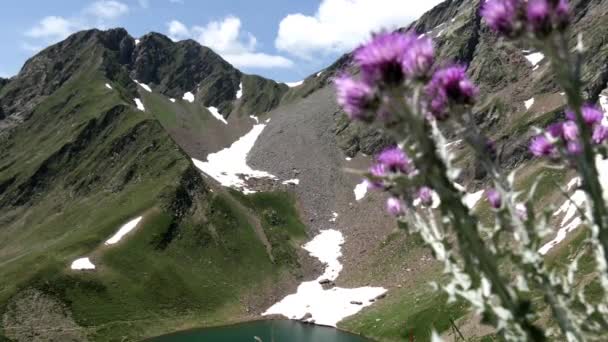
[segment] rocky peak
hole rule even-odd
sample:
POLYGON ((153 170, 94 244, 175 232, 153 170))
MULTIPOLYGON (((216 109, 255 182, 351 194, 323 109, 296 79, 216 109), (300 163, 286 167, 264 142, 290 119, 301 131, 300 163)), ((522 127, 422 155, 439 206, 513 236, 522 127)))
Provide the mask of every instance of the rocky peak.
POLYGON ((199 44, 192 40, 174 42, 164 35, 157 33, 151 33, 142 37, 139 43, 135 48, 133 57, 132 76, 142 82, 153 85, 161 92, 168 96, 181 98, 185 92, 200 93, 203 105, 219 107, 225 101, 234 99, 241 75, 239 71, 233 67, 210 49, 199 44))
POLYGON ((125 41, 131 39, 123 28, 105 31, 94 29, 75 33, 64 40, 43 50, 26 62, 16 77, 3 87, 0 96, 0 107, 5 118, 11 117, 10 122, 3 122, 0 126, 1 130, 12 127, 30 116, 31 112, 42 99, 50 95, 75 75, 93 70, 102 68, 104 59, 108 51, 120 52, 121 43, 125 47, 125 41))

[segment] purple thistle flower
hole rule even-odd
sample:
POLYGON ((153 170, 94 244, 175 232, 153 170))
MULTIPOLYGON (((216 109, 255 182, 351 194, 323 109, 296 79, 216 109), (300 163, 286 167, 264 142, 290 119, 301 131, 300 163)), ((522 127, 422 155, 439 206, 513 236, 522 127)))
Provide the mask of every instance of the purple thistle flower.
POLYGON ((608 139, 608 127, 603 125, 596 125, 593 130, 592 137, 592 141, 596 144, 601 144, 608 139))
POLYGON ((581 154, 583 149, 582 144, 578 141, 568 141, 566 147, 567 150, 570 155, 579 155, 581 154))
POLYGON ((486 192, 486 196, 492 208, 497 209, 499 209, 502 205, 502 198, 500 193, 495 189, 490 188, 486 192))
POLYGON ((404 34, 397 32, 391 33, 380 33, 375 35, 370 42, 359 47, 354 54, 354 61, 361 69, 364 79, 369 82, 376 82, 380 81, 392 85, 401 83, 404 79, 404 71, 402 68, 403 59, 416 37, 410 34, 404 34))
POLYGON ((433 117, 438 120, 442 120, 448 118, 448 111, 446 110, 448 105, 448 100, 446 95, 442 93, 437 93, 431 100, 427 108, 431 115, 433 117))
POLYGON ((424 186, 419 189, 418 193, 418 197, 420 201, 420 203, 424 206, 431 206, 433 202, 433 193, 432 189, 426 186, 424 186))
POLYGON ((570 18, 571 14, 568 0, 559 0, 555 9, 555 17, 556 23, 559 29, 563 30, 567 27, 570 22, 570 18))
MULTIPOLYGON (((604 115, 601 109, 594 105, 586 104, 581 108, 581 112, 583 117, 584 122, 588 125, 593 125, 602 121, 604 115)), ((576 123, 576 113, 571 109, 566 109, 566 118, 576 123)))
POLYGON ((562 124, 563 133, 563 137, 568 141, 577 141, 579 136, 579 131, 578 127, 574 121, 567 121, 562 124))
POLYGON ((555 146, 551 143, 547 137, 543 135, 535 136, 531 141, 529 148, 531 152, 534 156, 547 156, 551 155, 555 153, 555 146))
POLYGON ((558 138, 562 137, 563 133, 563 123, 561 122, 557 123, 554 123, 548 126, 547 128, 547 132, 550 136, 554 138, 558 138))
POLYGON ((354 80, 352 77, 345 75, 341 75, 334 79, 334 84, 336 88, 337 96, 337 102, 344 110, 348 115, 350 119, 368 121, 373 118, 369 111, 373 106, 375 99, 375 95, 373 89, 367 84, 363 82, 354 80))
POLYGON ((427 95, 431 100, 429 109, 436 118, 440 119, 446 116, 445 112, 449 104, 455 104, 460 105, 465 104, 469 105, 473 103, 478 90, 466 76, 466 68, 463 66, 456 65, 437 70, 433 76, 426 89, 427 95))
POLYGON ((431 68, 434 62, 434 48, 432 39, 423 36, 422 38, 413 40, 402 61, 402 67, 405 73, 410 77, 418 78, 427 75, 431 68))
POLYGON ((547 0, 529 0, 527 7, 527 18, 530 25, 534 32, 539 33, 545 34, 549 32, 551 28, 551 6, 547 0))
POLYGON ((517 10, 518 4, 517 0, 487 0, 481 10, 481 14, 484 19, 491 29, 504 35, 511 35, 515 30, 517 18, 517 10))
POLYGON ((412 162, 405 152, 397 146, 384 149, 377 158, 377 163, 383 165, 386 171, 394 173, 399 172, 405 173, 407 174, 412 172, 412 162))
MULTIPOLYGON (((382 178, 386 176, 387 176, 387 174, 386 167, 382 164, 376 163, 378 164, 374 164, 370 167, 369 171, 372 176, 376 178, 382 178)), ((383 182, 380 180, 375 179, 371 180, 367 180, 367 188, 371 190, 382 189, 383 187, 383 182)))
POLYGON ((380 177, 384 177, 387 175, 387 171, 385 165, 383 164, 378 163, 373 165, 372 165, 369 170, 369 172, 373 175, 371 176, 382 178, 380 177))
POLYGON ((386 209, 388 213, 394 216, 399 216, 403 214, 405 210, 403 203, 400 199, 393 197, 389 197, 386 203, 386 209))

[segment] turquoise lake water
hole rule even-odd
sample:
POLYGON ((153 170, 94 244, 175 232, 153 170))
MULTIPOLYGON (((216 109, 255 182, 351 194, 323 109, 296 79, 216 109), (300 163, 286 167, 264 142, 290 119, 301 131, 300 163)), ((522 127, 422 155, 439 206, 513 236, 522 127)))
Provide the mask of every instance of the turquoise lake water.
POLYGON ((190 330, 162 336, 146 340, 146 342, 192 342, 196 341, 223 342, 325 342, 369 342, 371 341, 362 337, 340 331, 332 328, 305 324, 296 321, 284 320, 263 320, 222 327, 200 329, 190 330))

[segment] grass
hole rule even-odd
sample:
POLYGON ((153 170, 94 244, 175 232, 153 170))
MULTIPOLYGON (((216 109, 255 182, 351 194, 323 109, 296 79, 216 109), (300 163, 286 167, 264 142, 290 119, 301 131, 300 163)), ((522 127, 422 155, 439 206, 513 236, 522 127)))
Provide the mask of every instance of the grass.
POLYGON ((277 263, 294 267, 299 267, 298 259, 296 250, 307 237, 306 232, 306 228, 299 218, 295 205, 295 198, 292 194, 285 192, 274 192, 258 193, 247 195, 231 190, 234 197, 238 199, 246 206, 259 214, 264 232, 267 237, 272 249, 272 255, 277 263))
POLYGON ((468 306, 462 302, 456 302, 446 305, 447 295, 443 293, 434 292, 430 287, 423 283, 417 289, 401 289, 394 291, 386 298, 357 315, 341 322, 339 327, 362 334, 367 337, 382 341, 403 341, 412 338, 417 341, 429 341, 433 329, 439 332, 447 331, 451 326, 450 320, 456 321, 468 312, 468 306))
MULTIPOLYGON (((15 176, 16 182, 0 198, 6 201, 22 192, 16 185, 31 182, 33 195, 20 207, 7 206, 0 214, 0 280, 0 314, 4 312, 10 299, 22 289, 34 287, 56 297, 69 308, 74 319, 94 341, 134 340, 181 329, 230 323, 250 316, 250 306, 260 302, 259 291, 272 287, 286 277, 292 277, 298 267, 295 250, 306 235, 304 226, 299 220, 293 197, 285 193, 277 193, 239 197, 249 209, 233 199, 233 194, 216 195, 199 193, 190 211, 178 223, 176 236, 166 248, 159 250, 157 242, 175 220, 176 213, 169 211, 167 201, 179 186, 182 177, 192 166, 188 158, 149 112, 138 111, 115 83, 113 92, 104 86, 106 81, 93 65, 89 65, 38 106, 33 116, 15 131, 14 144, 1 147, 0 183, 15 176), (104 247, 103 242, 128 220, 144 213, 144 219, 136 231, 117 246, 104 247), (93 272, 74 272, 68 268, 73 259, 88 255, 98 268, 93 272), (279 262, 272 261, 253 228, 257 221, 261 222, 279 262), (125 111, 112 118, 104 114, 117 105, 125 105, 125 111)), ((152 96, 145 99, 165 126, 174 124, 165 103, 152 96)))
POLYGON ((400 272, 402 267, 412 267, 416 268, 411 274, 416 277, 415 281, 406 281, 403 287, 394 287, 390 289, 386 297, 380 300, 373 305, 364 309, 356 315, 347 318, 338 324, 340 328, 360 334, 378 341, 406 341, 413 337, 416 341, 429 341, 432 329, 442 332, 450 328, 450 320, 456 321, 468 312, 467 306, 461 302, 446 304, 447 298, 446 293, 434 291, 427 283, 442 280, 442 270, 439 264, 424 264, 419 262, 420 257, 425 254, 425 248, 422 240, 418 235, 412 234, 406 235, 404 231, 398 230, 388 235, 380 250, 373 255, 374 261, 371 265, 371 269, 362 272, 357 278, 357 282, 365 282, 382 279, 383 274, 388 274, 392 272, 400 272))

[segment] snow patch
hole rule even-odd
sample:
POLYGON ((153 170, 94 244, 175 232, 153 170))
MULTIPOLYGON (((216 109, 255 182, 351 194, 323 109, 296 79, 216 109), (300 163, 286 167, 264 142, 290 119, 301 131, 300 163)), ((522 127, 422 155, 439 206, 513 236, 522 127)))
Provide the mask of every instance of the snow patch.
POLYGON ((355 198, 358 202, 359 201, 364 198, 367 192, 368 188, 368 182, 367 180, 363 180, 362 182, 356 185, 354 189, 355 198))
POLYGON ((440 30, 438 34, 437 33, 436 38, 439 38, 444 32, 443 28, 442 30, 440 30))
POLYGON ((531 66, 537 67, 540 62, 545 58, 544 54, 539 52, 534 52, 536 53, 533 53, 525 55, 525 58, 533 65, 531 66))
POLYGON ((135 45, 137 45, 141 42, 140 41, 139 39, 135 39, 135 45))
POLYGON ((353 159, 350 157, 346 157, 345 159, 346 161, 350 161, 353 159))
POLYGON ((207 108, 212 115, 218 120, 224 123, 224 124, 228 124, 225 118, 221 115, 216 107, 210 106, 212 107, 207 107, 207 108))
POLYGON ((105 87, 111 90, 113 89, 110 84, 106 83, 105 82, 105 87))
POLYGON ((291 88, 299 86, 303 84, 304 83, 303 79, 302 81, 292 82, 286 82, 285 84, 291 88))
POLYGON ((259 123, 259 119, 255 116, 253 115, 248 116, 256 122, 257 125, 259 123))
POLYGON ((356 314, 363 308, 372 304, 371 300, 386 292, 386 289, 379 287, 363 287, 350 289, 335 287, 325 290, 319 281, 335 281, 342 269, 342 265, 339 261, 341 255, 341 246, 344 242, 343 236, 338 230, 323 230, 315 238, 302 247, 325 265, 324 273, 315 280, 301 283, 298 288, 296 293, 287 296, 269 308, 263 315, 281 314, 291 319, 299 319, 308 314, 312 315, 309 321, 319 325, 333 326, 346 317, 356 314))
POLYGON ((140 216, 130 221, 125 224, 109 239, 105 242, 105 245, 112 245, 118 243, 123 237, 134 229, 139 223, 142 219, 144 217, 140 216))
POLYGON ((152 92, 151 88, 147 85, 139 82, 137 80, 133 80, 134 82, 143 88, 148 92, 150 93, 152 92))
POLYGON ((288 179, 290 180, 283 181, 282 184, 287 185, 291 184, 294 185, 298 185, 299 183, 299 179, 288 179))
POLYGON ((468 193, 464 196, 463 197, 463 202, 469 209, 473 209, 482 197, 484 193, 484 190, 480 190, 474 193, 468 193))
POLYGON ((336 221, 339 216, 340 215, 336 212, 332 212, 332 218, 328 221, 331 222, 336 222, 336 221))
POLYGON ((236 94, 236 98, 239 99, 242 97, 243 93, 242 82, 239 84, 239 88, 236 94))
POLYGON ((91 270, 95 269, 95 265, 92 263, 88 257, 83 257, 85 258, 80 258, 73 261, 71 265, 71 269, 74 270, 91 270))
POLYGON ((142 102, 139 98, 135 98, 134 101, 136 103, 137 109, 141 111, 145 111, 145 108, 142 102))
POLYGON ((183 96, 183 98, 182 99, 191 103, 193 103, 195 99, 194 94, 193 94, 190 92, 186 92, 183 96))
POLYGON ((173 98, 168 99, 173 103, 174 103, 177 101, 173 98))
POLYGON ((527 110, 529 110, 533 105, 535 101, 535 99, 533 98, 530 99, 524 102, 526 109, 527 110))
POLYGON ((324 72, 324 70, 320 71, 314 76, 316 77, 320 77, 324 72))
POLYGON ((254 193, 256 192, 247 188, 245 180, 252 178, 264 178, 277 179, 274 175, 264 171, 254 170, 248 166, 246 161, 248 153, 253 147, 257 139, 267 125, 263 124, 257 124, 253 126, 252 130, 243 136, 229 147, 215 153, 207 155, 207 161, 203 162, 195 159, 192 159, 196 167, 206 174, 218 181, 221 185, 234 188, 246 194, 254 193))

